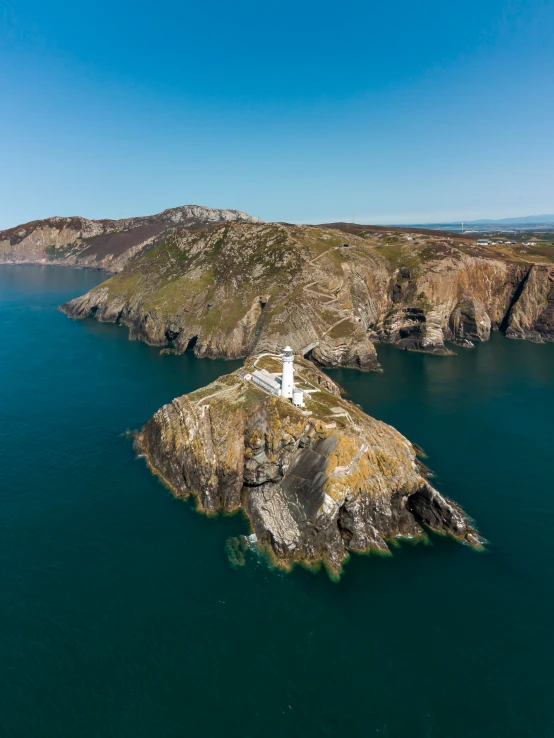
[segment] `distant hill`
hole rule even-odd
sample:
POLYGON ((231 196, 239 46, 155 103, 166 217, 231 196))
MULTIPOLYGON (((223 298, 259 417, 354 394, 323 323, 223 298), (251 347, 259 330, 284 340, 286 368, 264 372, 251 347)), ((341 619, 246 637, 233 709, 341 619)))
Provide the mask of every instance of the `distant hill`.
POLYGON ((71 217, 54 217, 27 223, 0 232, 0 263, 51 263, 102 268, 112 272, 119 272, 127 262, 151 249, 162 239, 176 228, 190 230, 214 224, 232 221, 259 223, 259 219, 237 210, 219 209, 194 205, 186 205, 166 210, 156 215, 113 220, 90 220, 79 216, 71 217))
MULTIPOLYGON (((554 214, 544 214, 542 215, 524 216, 500 219, 481 219, 470 221, 464 220, 463 223, 464 232, 484 233, 496 231, 504 231, 509 230, 513 232, 546 231, 550 231, 554 230, 554 214)), ((425 229, 433 231, 445 231, 449 232, 460 233, 462 229, 462 220, 457 221, 417 224, 402 227, 406 229, 425 229)))
MULTIPOLYGON (((473 226, 479 230, 491 230, 508 226, 523 229, 528 229, 534 226, 548 226, 549 229, 554 227, 554 214, 546 214, 542 215, 524 216, 510 218, 498 219, 481 219, 469 221, 464 220, 462 224, 470 230, 473 226)), ((460 231, 462 220, 456 221, 434 223, 416 224, 402 227, 411 229, 416 228, 421 228, 433 230, 460 231)))
POLYGON ((520 225, 537 224, 554 224, 554 214, 544 214, 542 215, 536 215, 497 219, 481 219, 467 222, 468 225, 486 224, 515 225, 522 224, 520 225))

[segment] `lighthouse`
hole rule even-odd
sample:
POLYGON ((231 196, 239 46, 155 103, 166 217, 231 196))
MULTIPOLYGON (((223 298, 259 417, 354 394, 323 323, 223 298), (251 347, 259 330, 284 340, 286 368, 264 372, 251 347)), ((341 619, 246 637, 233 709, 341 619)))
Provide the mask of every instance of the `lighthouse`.
POLYGON ((282 355, 282 374, 281 397, 293 399, 294 383, 294 368, 293 366, 294 358, 292 350, 290 346, 286 346, 282 355))

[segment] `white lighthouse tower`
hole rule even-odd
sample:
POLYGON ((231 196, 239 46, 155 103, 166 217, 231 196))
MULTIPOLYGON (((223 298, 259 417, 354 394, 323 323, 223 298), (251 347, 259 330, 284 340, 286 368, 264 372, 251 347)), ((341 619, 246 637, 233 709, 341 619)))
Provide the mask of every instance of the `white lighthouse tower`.
POLYGON ((290 346, 286 346, 282 355, 282 374, 281 397, 293 399, 294 383, 294 368, 293 366, 294 358, 292 350, 290 346))

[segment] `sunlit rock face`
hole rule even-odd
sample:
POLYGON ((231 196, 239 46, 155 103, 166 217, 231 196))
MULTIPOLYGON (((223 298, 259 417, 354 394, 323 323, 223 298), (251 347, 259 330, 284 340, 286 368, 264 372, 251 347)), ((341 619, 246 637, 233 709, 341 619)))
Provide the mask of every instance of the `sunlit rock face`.
POLYGON ((554 267, 543 265, 535 265, 529 272, 528 276, 521 284, 518 296, 507 318, 507 324, 506 335, 512 338, 529 339, 537 342, 554 341, 554 267))

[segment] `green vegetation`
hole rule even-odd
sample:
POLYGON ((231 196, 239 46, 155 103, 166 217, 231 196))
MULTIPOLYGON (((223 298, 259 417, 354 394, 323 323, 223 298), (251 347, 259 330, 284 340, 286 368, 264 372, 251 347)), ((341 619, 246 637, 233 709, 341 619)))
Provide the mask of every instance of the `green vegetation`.
POLYGON ((68 243, 70 244, 60 245, 61 246, 50 245, 45 248, 45 252, 51 259, 58 258, 62 258, 67 256, 76 248, 77 244, 73 243, 68 243))
POLYGON ((349 318, 339 323, 332 328, 327 334, 328 337, 334 340, 346 339, 351 338, 354 331, 356 327, 349 318))

